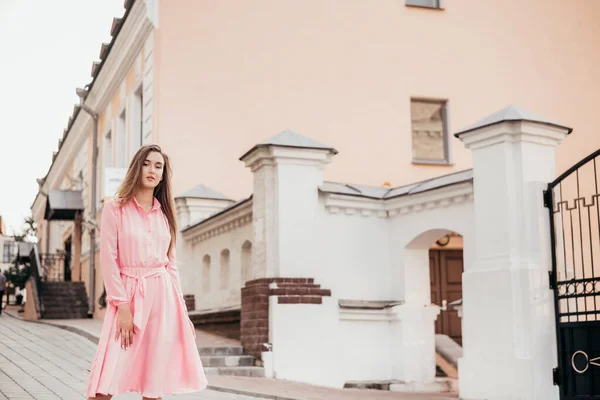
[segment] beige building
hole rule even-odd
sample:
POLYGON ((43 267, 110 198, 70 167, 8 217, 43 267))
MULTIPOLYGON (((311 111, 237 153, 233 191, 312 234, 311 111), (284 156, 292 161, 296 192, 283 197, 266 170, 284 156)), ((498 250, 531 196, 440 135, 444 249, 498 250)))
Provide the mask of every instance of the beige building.
MULTIPOLYGON (((600 14, 600 1, 564 2, 493 0, 483 2, 462 0, 294 1, 213 2, 182 0, 175 6, 164 0, 126 1, 124 16, 113 21, 111 42, 100 46, 99 60, 93 64, 84 104, 97 115, 97 137, 98 148, 96 198, 91 198, 94 122, 88 113, 75 106, 49 170, 31 207, 38 225, 39 245, 43 253, 69 252, 69 279, 84 282, 90 295, 90 228, 96 225, 90 214, 93 201, 100 217, 103 197, 111 195, 122 171, 141 144, 157 143, 174 159, 174 195, 197 198, 193 191, 210 192, 213 203, 197 215, 200 219, 252 193, 253 180, 239 157, 260 141, 289 129, 323 143, 333 143, 340 154, 325 172, 325 180, 375 186, 397 186, 471 168, 470 154, 452 134, 473 122, 473 116, 483 116, 514 103, 530 111, 552 117, 573 127, 578 132, 557 149, 557 171, 562 171, 600 145, 600 117, 591 101, 600 89, 600 79, 593 69, 600 59, 599 42, 600 28, 593 17, 600 14), (69 200, 53 204, 49 192, 69 200)), ((96 270, 94 294, 96 318, 104 315, 97 302, 103 288, 100 274, 96 270)), ((239 298, 238 288, 228 288, 227 298, 239 298)), ((460 238, 453 238, 451 247, 461 249, 460 238)), ((58 264, 58 280, 67 269, 58 264)), ((181 229, 195 221, 180 221, 181 229)), ((197 259, 199 270, 204 260, 197 259)))

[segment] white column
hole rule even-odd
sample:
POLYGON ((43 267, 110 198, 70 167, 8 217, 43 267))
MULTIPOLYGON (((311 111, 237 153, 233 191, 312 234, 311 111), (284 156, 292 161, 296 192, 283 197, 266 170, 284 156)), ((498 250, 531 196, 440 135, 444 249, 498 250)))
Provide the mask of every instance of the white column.
MULTIPOLYGON (((334 150, 325 147, 321 148, 280 145, 258 146, 241 158, 254 173, 253 211, 254 241, 253 246, 253 265, 260 276, 275 277, 314 277, 313 268, 322 268, 314 257, 314 252, 306 250, 313 248, 317 237, 318 188, 323 182, 322 174, 325 165, 329 163, 334 150)), ((295 140, 310 140, 300 135, 289 133, 295 140)))
POLYGON ((463 281, 463 357, 459 362, 460 398, 467 400, 507 400, 514 399, 549 400, 558 399, 558 391, 552 382, 552 370, 556 365, 556 352, 553 299, 548 280, 548 272, 551 268, 548 210, 544 208, 542 196, 545 186, 555 178, 555 147, 571 130, 552 122, 532 115, 515 107, 509 107, 457 135, 472 152, 474 173, 475 247, 473 257, 465 266, 463 281))

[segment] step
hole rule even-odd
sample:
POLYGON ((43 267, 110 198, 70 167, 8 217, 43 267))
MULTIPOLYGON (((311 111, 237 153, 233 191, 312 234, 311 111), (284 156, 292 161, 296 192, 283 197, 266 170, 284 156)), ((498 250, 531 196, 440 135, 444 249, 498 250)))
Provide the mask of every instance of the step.
POLYGON ((243 346, 232 346, 230 347, 200 347, 199 352, 200 356, 243 356, 243 346))
POLYGON ((255 357, 251 356, 201 356, 201 359, 203 366, 210 367, 247 367, 254 366, 255 357))
POLYGON ((81 304, 79 305, 87 304, 87 299, 70 298, 60 299, 56 299, 44 298, 43 297, 42 302, 47 305, 53 305, 60 306, 69 305, 71 306, 81 304))
POLYGON ((85 318, 87 317, 87 313, 83 313, 75 314, 77 313, 69 314, 50 314, 45 313, 44 312, 42 320, 66 319, 80 319, 85 318))
POLYGON ((436 334, 435 338, 436 356, 436 364, 448 378, 458 378, 458 361, 462 356, 462 347, 448 336, 443 334, 436 334))
POLYGON ((222 375, 233 376, 256 377, 264 377, 265 375, 264 368, 260 367, 205 367, 204 371, 206 375, 222 375))

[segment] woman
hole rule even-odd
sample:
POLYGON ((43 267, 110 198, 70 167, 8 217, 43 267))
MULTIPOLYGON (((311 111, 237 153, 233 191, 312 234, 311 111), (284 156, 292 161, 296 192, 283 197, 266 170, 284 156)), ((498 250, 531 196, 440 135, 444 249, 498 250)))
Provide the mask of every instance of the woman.
POLYGON ((197 349, 194 328, 187 314, 175 258, 176 223, 170 185, 171 177, 170 159, 155 145, 147 145, 138 150, 114 199, 106 202, 102 211, 100 241, 100 264, 107 295, 107 308, 98 347, 92 366, 86 395, 91 399, 103 400, 127 392, 137 392, 145 399, 161 399, 164 394, 188 393, 203 390, 207 383, 197 349))

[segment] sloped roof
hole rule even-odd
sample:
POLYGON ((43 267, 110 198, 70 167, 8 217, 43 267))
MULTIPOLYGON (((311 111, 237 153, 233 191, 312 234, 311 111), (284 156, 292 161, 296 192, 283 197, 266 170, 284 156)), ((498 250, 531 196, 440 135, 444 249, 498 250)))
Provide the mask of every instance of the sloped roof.
POLYGON ((201 184, 194 187, 181 195, 175 198, 199 198, 208 199, 223 200, 234 201, 230 198, 202 184, 201 184))
POLYGON ((496 112, 458 132, 454 134, 457 138, 461 134, 475 130, 484 127, 500 123, 506 121, 526 121, 535 122, 555 126, 561 128, 568 129, 569 133, 573 130, 557 122, 524 110, 514 105, 509 106, 496 112))
POLYGON ((262 147, 274 146, 287 147, 310 149, 319 149, 328 150, 335 154, 339 153, 333 148, 320 143, 310 138, 292 131, 290 130, 285 130, 274 136, 260 142, 240 157, 242 161, 245 157, 256 149, 262 147))
POLYGON ((394 188, 388 188, 359 185, 354 185, 332 182, 326 182, 318 189, 323 192, 348 195, 353 196, 384 200, 407 195, 411 195, 462 183, 471 181, 473 178, 472 169, 446 175, 415 183, 394 188))

